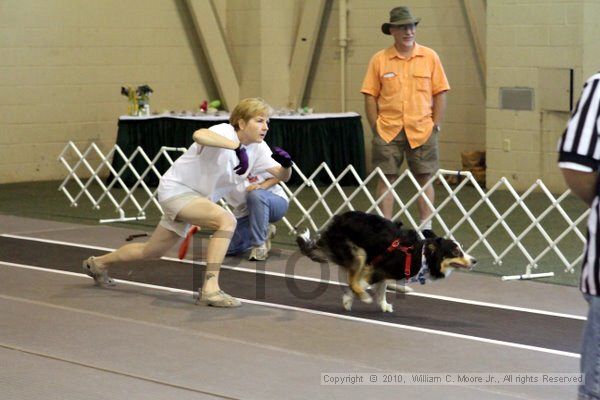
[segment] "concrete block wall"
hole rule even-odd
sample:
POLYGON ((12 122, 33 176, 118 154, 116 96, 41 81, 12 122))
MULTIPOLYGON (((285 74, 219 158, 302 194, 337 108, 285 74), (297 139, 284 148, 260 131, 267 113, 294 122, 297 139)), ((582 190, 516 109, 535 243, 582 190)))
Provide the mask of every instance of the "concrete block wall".
POLYGON ((43 0, 3 0, 0 4, 0 132, 0 183, 39 180, 61 179, 66 172, 57 161, 58 155, 69 139, 83 146, 94 141, 106 149, 115 143, 118 116, 128 112, 127 99, 119 94, 121 86, 148 84, 155 90, 150 99, 152 110, 192 110, 202 99, 217 97, 199 45, 191 32, 193 28, 182 2, 157 0, 99 1, 43 0))
MULTIPOLYGON (((503 176, 507 177, 516 188, 523 190, 529 187, 536 179, 540 179, 554 191, 559 192, 565 189, 562 176, 556 165, 556 145, 568 119, 570 112, 544 109, 540 98, 544 95, 541 86, 551 86, 551 82, 543 82, 543 68, 562 68, 567 73, 568 69, 575 69, 574 102, 578 98, 581 89, 583 70, 583 54, 587 52, 583 42, 583 18, 586 13, 584 1, 548 0, 527 1, 495 0, 487 2, 487 58, 488 62, 487 79, 487 116, 486 142, 488 162, 488 182, 494 182, 503 176), (499 91, 501 87, 526 87, 534 89, 534 109, 530 111, 518 111, 501 109, 499 91)), ((592 52, 597 60, 598 52, 592 52)), ((599 15, 596 10, 595 19, 599 15)))

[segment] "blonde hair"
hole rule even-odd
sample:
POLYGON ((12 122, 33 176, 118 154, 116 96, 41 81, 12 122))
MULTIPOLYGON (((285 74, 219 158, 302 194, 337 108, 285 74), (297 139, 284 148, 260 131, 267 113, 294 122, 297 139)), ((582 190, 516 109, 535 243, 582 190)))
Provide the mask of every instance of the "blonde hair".
POLYGON ((247 98, 242 100, 241 100, 231 113, 229 120, 230 124, 233 125, 236 131, 240 129, 238 122, 243 119, 246 122, 257 116, 264 116, 268 117, 272 113, 272 109, 262 98, 247 98))

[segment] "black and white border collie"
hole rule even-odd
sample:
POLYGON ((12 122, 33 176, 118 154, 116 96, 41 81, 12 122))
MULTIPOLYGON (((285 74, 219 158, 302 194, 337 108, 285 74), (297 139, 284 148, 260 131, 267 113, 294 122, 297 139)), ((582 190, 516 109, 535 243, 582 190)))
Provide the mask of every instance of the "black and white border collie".
POLYGON ((379 216, 358 211, 350 211, 335 217, 318 239, 312 239, 308 230, 297 237, 296 241, 302 253, 314 261, 321 263, 330 261, 347 270, 349 289, 343 295, 343 305, 346 310, 351 310, 354 296, 367 303, 374 301, 365 289, 372 286, 377 303, 383 312, 392 312, 394 307, 386 301, 387 280, 424 283, 427 279, 434 280, 446 277, 455 269, 471 270, 476 263, 475 258, 465 253, 456 241, 439 237, 430 234, 422 240, 415 230, 401 229, 402 225, 379 216))

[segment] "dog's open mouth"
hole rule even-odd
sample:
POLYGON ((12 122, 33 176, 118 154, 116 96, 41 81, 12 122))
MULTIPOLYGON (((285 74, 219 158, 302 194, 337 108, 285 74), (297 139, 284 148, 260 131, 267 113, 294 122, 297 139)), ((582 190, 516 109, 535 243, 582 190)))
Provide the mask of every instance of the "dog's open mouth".
POLYGON ((461 269, 472 270, 473 268, 473 264, 469 264, 467 265, 455 262, 451 262, 453 263, 450 263, 450 266, 456 269, 461 269))

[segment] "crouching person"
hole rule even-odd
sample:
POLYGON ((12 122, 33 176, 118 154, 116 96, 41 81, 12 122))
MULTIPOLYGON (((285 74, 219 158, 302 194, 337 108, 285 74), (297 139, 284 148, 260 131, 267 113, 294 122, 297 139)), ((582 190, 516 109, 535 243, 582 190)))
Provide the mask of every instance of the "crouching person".
POLYGON ((271 241, 277 232, 274 223, 284 218, 289 206, 289 200, 282 187, 278 185, 279 179, 268 173, 262 173, 255 175, 249 175, 248 180, 237 186, 235 190, 225 196, 225 200, 233 208, 233 212, 237 220, 236 228, 227 253, 228 256, 235 255, 250 251, 249 261, 263 261, 267 259, 271 248, 271 241))

